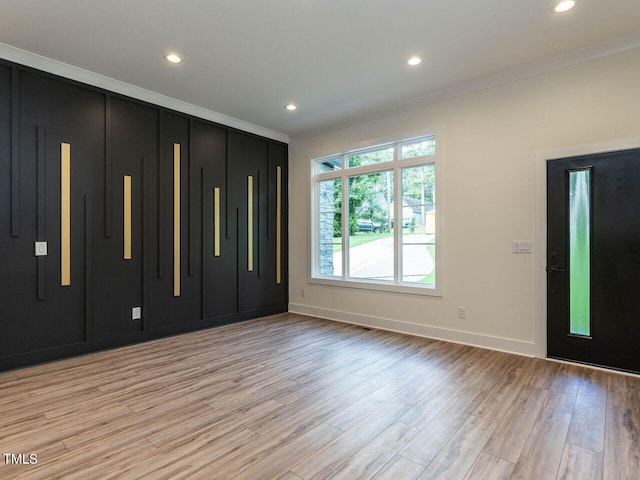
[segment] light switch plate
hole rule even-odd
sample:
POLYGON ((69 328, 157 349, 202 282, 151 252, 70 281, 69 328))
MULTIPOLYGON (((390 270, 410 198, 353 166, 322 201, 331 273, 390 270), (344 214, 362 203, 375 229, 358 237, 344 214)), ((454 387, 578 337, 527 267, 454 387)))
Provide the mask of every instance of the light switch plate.
POLYGON ((35 242, 35 256, 46 256, 47 254, 47 242, 35 242))
POLYGON ((133 307, 132 310, 132 320, 136 320, 141 319, 141 307, 133 307))
POLYGON ((521 240, 519 241, 513 241, 512 244, 512 252, 515 254, 530 254, 531 252, 531 241, 527 240, 521 240))

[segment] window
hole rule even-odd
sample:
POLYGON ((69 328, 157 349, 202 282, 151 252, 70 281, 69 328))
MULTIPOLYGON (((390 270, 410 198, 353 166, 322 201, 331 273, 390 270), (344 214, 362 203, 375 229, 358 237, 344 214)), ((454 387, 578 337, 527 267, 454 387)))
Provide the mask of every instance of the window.
POLYGON ((570 333, 576 335, 591 336, 590 294, 590 247, 591 241, 590 237, 592 228, 591 223, 591 168, 576 170, 569 170, 569 220, 568 224, 569 238, 569 303, 570 333))
POLYGON ((312 235, 313 241, 312 278, 314 282, 440 296, 442 279, 440 236, 440 214, 436 215, 436 204, 440 207, 437 168, 436 135, 425 136, 329 156, 312 160, 312 235))

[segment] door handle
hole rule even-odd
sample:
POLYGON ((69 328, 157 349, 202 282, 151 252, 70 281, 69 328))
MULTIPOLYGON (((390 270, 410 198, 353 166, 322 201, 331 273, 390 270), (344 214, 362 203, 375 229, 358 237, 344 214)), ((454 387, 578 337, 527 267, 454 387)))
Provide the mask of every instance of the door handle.
POLYGON ((557 273, 566 272, 566 269, 555 266, 547 266, 546 268, 546 272, 553 273, 557 273))

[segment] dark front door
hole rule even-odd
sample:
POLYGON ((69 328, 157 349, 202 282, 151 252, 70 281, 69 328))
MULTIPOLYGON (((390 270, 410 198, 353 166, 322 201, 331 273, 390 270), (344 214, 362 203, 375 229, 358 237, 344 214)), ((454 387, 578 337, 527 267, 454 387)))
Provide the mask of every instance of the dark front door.
POLYGON ((636 372, 640 372, 640 149, 636 149, 547 161, 547 344, 549 357, 571 360, 636 372))

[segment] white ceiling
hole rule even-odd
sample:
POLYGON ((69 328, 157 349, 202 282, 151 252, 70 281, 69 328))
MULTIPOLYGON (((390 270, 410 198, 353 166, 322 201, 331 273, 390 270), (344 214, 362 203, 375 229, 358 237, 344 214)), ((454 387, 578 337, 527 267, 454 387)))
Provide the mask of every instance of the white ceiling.
POLYGON ((295 140, 436 99, 520 77, 601 55, 640 46, 640 0, 576 0, 576 7, 564 15, 553 12, 556 0, 149 0, 1 0, 0 5, 0 42, 278 132, 295 140), (183 55, 185 62, 177 66, 164 61, 163 55, 171 50, 183 55), (423 64, 411 69, 405 62, 414 53, 423 57, 423 64), (300 107, 293 114, 282 107, 293 101, 300 107))

